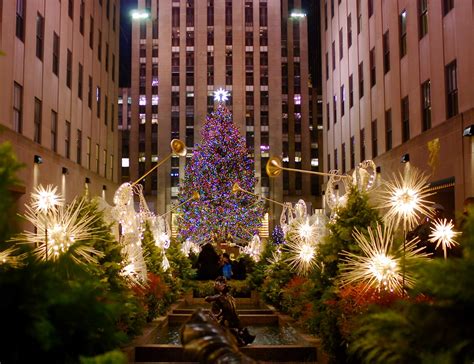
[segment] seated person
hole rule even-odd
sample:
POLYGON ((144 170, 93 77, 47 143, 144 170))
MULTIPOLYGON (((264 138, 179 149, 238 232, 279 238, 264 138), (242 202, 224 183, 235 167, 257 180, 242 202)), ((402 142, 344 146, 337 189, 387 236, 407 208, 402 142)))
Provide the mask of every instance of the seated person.
POLYGON ((233 275, 231 261, 230 263, 230 258, 228 253, 223 253, 222 256, 222 274, 227 280, 231 279, 233 275))
POLYGON ((236 311, 235 299, 229 294, 229 288, 227 284, 227 280, 221 276, 215 280, 214 287, 217 293, 216 295, 205 297, 206 302, 212 303, 210 315, 213 318, 222 326, 228 328, 236 338, 239 346, 244 346, 254 341, 255 336, 250 334, 247 328, 244 328, 241 324, 240 320, 236 311))

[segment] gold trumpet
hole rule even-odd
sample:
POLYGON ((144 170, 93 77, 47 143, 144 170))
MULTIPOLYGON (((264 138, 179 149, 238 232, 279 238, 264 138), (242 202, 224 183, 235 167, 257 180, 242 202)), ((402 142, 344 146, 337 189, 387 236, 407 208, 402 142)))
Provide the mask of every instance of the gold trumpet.
POLYGON ((286 205, 283 203, 261 196, 250 191, 248 191, 240 187, 238 183, 237 182, 233 184, 232 189, 232 193, 235 194, 239 192, 243 192, 256 197, 263 199, 268 201, 285 207, 286 205))
POLYGON ((291 168, 283 167, 281 158, 274 156, 268 160, 266 167, 266 171, 268 176, 272 178, 280 175, 282 170, 284 170, 302 173, 312 174, 326 176, 338 176, 342 178, 353 178, 346 175, 336 175, 331 173, 303 170, 291 168))
POLYGON ((185 201, 180 204, 173 207, 168 211, 161 215, 159 216, 162 217, 163 217, 174 211, 183 205, 187 203, 192 200, 198 200, 200 199, 200 195, 199 192, 195 191, 194 191, 191 197, 185 201))
POLYGON ((173 139, 170 144, 170 147, 172 152, 164 158, 151 169, 142 176, 132 183, 132 186, 136 185, 136 184, 160 166, 165 162, 172 156, 174 155, 179 156, 181 157, 186 156, 187 151, 186 146, 184 142, 178 139, 173 139))

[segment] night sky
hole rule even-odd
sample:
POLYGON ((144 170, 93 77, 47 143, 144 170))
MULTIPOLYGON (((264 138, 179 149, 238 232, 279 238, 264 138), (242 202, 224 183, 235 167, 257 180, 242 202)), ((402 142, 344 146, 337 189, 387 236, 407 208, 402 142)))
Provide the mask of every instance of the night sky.
MULTIPOLYGON (((120 71, 119 84, 120 87, 130 87, 131 82, 130 78, 131 48, 131 21, 129 11, 137 7, 137 0, 121 0, 120 33, 120 62, 119 67, 120 71)), ((306 11, 308 15, 309 35, 310 71, 312 73, 313 85, 316 84, 315 80, 320 80, 321 66, 320 42, 319 29, 319 6, 320 0, 302 0, 303 7, 306 11), (316 29, 319 31, 314 31, 316 29)))

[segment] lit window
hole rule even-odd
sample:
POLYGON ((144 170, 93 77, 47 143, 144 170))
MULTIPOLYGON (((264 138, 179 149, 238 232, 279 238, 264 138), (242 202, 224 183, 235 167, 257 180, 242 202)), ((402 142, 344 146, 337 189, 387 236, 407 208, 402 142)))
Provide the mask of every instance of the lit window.
POLYGON ((318 158, 315 158, 311 159, 311 166, 316 167, 320 166, 319 165, 319 161, 318 158))
POLYGON ((147 102, 146 97, 145 95, 140 95, 139 100, 139 105, 146 105, 147 102))
POLYGON ((152 105, 158 105, 158 99, 159 101, 158 95, 153 95, 152 98, 152 105))
POLYGON ((299 94, 295 94, 294 97, 294 101, 296 105, 300 105, 301 103, 301 95, 299 94))
POLYGON ((129 158, 122 158, 122 162, 121 163, 122 167, 129 167, 130 163, 129 165, 129 158))

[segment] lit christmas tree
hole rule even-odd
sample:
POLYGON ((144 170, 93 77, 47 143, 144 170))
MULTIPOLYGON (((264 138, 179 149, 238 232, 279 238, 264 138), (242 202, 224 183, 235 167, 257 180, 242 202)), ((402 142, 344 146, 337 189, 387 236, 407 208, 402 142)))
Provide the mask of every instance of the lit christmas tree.
POLYGON ((218 91, 215 98, 220 102, 217 110, 207 116, 206 121, 201 133, 202 137, 202 143, 195 146, 193 156, 186 166, 184 181, 181 182, 179 196, 180 204, 192 197, 193 192, 198 191, 200 195, 200 199, 182 205, 180 209, 179 234, 183 240, 188 238, 197 243, 203 243, 208 242, 214 238, 225 240, 230 234, 234 240, 249 241, 257 231, 263 217, 263 203, 254 196, 244 193, 232 193, 232 186, 237 182, 242 189, 253 192, 256 182, 254 174, 254 162, 249 157, 244 138, 240 134, 232 119, 232 115, 222 102, 226 100, 225 91, 218 91))

